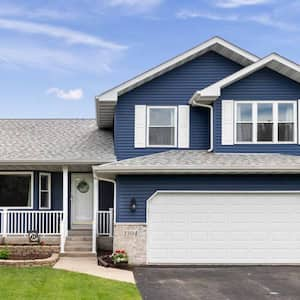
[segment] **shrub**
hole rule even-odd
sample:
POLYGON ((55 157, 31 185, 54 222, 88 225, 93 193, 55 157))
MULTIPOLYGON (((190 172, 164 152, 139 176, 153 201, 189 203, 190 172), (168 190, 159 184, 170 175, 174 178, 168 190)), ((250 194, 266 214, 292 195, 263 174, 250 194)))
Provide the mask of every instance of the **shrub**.
POLYGON ((7 249, 9 248, 2 248, 4 249, 0 249, 0 259, 8 259, 10 254, 9 250, 7 249))
POLYGON ((112 258, 112 262, 113 260, 114 264, 123 263, 128 263, 128 256, 125 250, 117 250, 113 253, 112 258))

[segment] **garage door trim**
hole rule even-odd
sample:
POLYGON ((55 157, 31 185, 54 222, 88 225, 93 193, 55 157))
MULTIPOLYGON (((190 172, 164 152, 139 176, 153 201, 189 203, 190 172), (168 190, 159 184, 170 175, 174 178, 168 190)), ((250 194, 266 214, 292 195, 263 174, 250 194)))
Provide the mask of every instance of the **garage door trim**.
POLYGON ((300 190, 276 190, 278 191, 270 190, 261 190, 263 191, 257 190, 220 190, 216 191, 212 190, 157 190, 149 197, 146 203, 147 210, 146 213, 146 223, 147 227, 146 242, 146 264, 150 264, 149 261, 149 232, 148 234, 149 228, 149 217, 151 204, 153 199, 160 194, 300 194, 300 190))

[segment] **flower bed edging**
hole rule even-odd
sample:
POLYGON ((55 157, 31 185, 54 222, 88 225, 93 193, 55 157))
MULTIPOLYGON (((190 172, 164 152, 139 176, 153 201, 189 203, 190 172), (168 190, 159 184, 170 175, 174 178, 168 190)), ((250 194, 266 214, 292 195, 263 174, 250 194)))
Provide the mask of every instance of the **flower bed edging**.
POLYGON ((11 259, 5 260, 6 259, 0 260, 0 266, 7 266, 24 267, 43 266, 52 266, 57 262, 59 258, 59 254, 55 253, 51 253, 53 254, 49 257, 44 259, 39 259, 19 260, 9 260, 11 259))

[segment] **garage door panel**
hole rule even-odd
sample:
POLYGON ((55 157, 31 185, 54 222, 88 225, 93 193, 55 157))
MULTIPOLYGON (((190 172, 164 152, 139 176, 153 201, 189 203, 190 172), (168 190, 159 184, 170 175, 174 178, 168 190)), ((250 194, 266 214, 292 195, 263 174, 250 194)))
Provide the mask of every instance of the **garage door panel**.
POLYGON ((300 199, 297 193, 286 194, 282 193, 230 193, 162 193, 153 198, 149 204, 148 221, 147 259, 149 263, 296 263, 300 263, 300 199))

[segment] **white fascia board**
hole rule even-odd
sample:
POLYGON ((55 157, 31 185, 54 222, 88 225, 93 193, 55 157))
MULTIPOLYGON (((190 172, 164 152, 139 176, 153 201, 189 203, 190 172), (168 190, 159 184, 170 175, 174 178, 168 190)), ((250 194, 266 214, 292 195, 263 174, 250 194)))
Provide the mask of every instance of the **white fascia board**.
POLYGON ((202 52, 204 53, 210 50, 210 48, 217 44, 223 46, 223 47, 232 51, 252 62, 256 62, 260 59, 258 57, 230 43, 219 37, 213 37, 213 38, 173 58, 137 76, 132 79, 121 84, 95 97, 98 101, 117 101, 118 96, 122 94, 125 90, 126 92, 172 69, 191 58, 202 52))
POLYGON ((169 175, 174 174, 179 174, 183 175, 188 174, 300 174, 300 169, 294 168, 271 169, 261 168, 250 169, 248 168, 229 168, 219 169, 221 168, 215 169, 211 168, 207 169, 201 169, 197 168, 189 169, 190 168, 185 169, 181 168, 181 169, 177 168, 157 169, 132 169, 104 170, 94 169, 95 174, 99 177, 107 177, 112 178, 118 175, 137 175, 148 174, 152 175, 159 174, 169 175))
POLYGON ((297 64, 275 53, 272 53, 264 58, 250 65, 231 75, 195 93, 190 100, 190 104, 197 101, 207 101, 209 98, 211 102, 215 101, 221 94, 221 89, 227 87, 235 82, 240 80, 265 67, 272 62, 275 62, 284 66, 296 72, 300 72, 300 66, 297 64))

